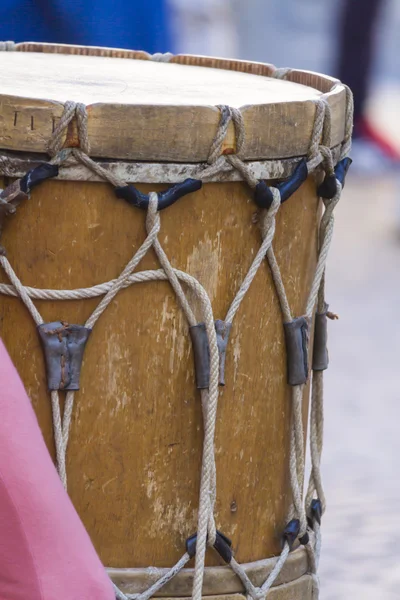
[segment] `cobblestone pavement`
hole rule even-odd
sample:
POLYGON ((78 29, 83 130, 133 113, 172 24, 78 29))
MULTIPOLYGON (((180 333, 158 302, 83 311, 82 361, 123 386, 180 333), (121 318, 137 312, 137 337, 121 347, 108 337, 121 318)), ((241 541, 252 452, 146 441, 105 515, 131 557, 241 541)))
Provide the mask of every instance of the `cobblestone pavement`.
POLYGON ((398 317, 400 292, 400 220, 396 219, 400 211, 400 193, 395 189, 400 180, 400 174, 398 178, 360 181, 354 177, 347 183, 341 203, 338 207, 335 236, 328 266, 328 299, 332 310, 340 315, 340 320, 330 324, 330 347, 331 365, 326 378, 326 431, 323 466, 328 504, 328 508, 323 524, 323 548, 320 568, 321 586, 320 600, 394 600, 400 598, 400 488, 398 461, 400 453, 399 418, 400 322, 398 317))

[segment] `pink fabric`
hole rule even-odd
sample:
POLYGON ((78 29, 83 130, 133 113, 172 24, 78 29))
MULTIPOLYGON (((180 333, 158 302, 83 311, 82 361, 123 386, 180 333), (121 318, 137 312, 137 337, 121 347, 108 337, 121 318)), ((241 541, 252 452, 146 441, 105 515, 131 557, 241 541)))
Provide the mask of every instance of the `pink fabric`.
POLYGON ((62 486, 44 442, 33 410, 17 373, 2 343, 0 341, 0 600, 116 600, 112 586, 85 529, 62 486))

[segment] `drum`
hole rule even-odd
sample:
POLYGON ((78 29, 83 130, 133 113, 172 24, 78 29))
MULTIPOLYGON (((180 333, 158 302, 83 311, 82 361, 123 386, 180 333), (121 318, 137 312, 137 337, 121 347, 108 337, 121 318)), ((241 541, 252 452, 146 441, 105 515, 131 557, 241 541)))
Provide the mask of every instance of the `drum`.
POLYGON ((322 375, 327 366, 326 321, 330 315, 324 297, 325 264, 333 227, 333 210, 339 199, 349 162, 352 114, 351 93, 339 82, 326 76, 257 63, 181 55, 149 55, 143 52, 28 43, 6 45, 1 57, 1 172, 4 187, 0 200, 2 234, 0 333, 31 397, 44 437, 66 488, 122 598, 210 596, 280 600, 316 598, 320 522, 325 506, 319 468, 322 443, 322 375), (313 390, 310 423, 312 471, 308 492, 303 494, 304 458, 311 378, 313 390))

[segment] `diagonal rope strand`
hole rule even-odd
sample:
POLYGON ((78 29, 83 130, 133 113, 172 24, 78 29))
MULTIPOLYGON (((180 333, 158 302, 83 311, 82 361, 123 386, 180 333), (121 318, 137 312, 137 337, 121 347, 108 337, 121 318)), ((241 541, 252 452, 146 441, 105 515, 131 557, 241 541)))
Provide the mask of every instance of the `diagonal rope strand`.
MULTIPOLYGON (((213 312, 209 296, 199 282, 188 274, 173 268, 159 241, 160 223, 157 193, 150 193, 146 222, 147 237, 117 279, 95 286, 73 290, 41 290, 23 286, 6 257, 0 255, 0 262, 12 285, 0 284, 0 293, 19 296, 38 326, 44 322, 31 299, 79 299, 102 296, 100 302, 85 324, 90 330, 118 293, 133 283, 156 280, 169 282, 190 325, 196 325, 197 321, 181 283, 190 287, 199 301, 208 339, 210 358, 210 385, 201 394, 204 429, 197 532, 197 544, 192 595, 193 600, 201 600, 206 546, 214 544, 216 537, 214 510, 216 498, 216 478, 214 441, 218 402, 219 355, 213 312), (150 248, 154 248, 162 269, 133 273, 150 248)), ((80 103, 65 102, 63 114, 48 146, 54 165, 77 160, 117 188, 125 183, 91 159, 86 106, 80 103), (63 148, 65 134, 73 119, 76 119, 80 148, 63 148)), ((240 110, 227 106, 219 106, 220 122, 205 165, 197 174, 200 179, 231 169, 238 170, 252 189, 259 182, 242 158, 245 141, 245 124, 240 110), (223 154, 222 149, 231 122, 235 130, 236 154, 223 154)), ((272 245, 275 232, 275 218, 281 202, 279 190, 272 187, 273 201, 269 210, 263 213, 261 227, 262 243, 227 313, 226 322, 231 324, 265 257, 268 261, 281 309, 284 322, 292 321, 292 316, 284 285, 272 245)), ((300 538, 307 529, 306 513, 303 498, 304 472, 304 437, 302 411, 304 385, 292 386, 289 469, 293 500, 290 515, 296 514, 300 521, 300 538)), ((323 425, 323 385, 322 372, 317 372, 313 378, 310 424, 310 440, 312 468, 306 499, 307 504, 316 491, 325 507, 320 471, 323 425)), ((315 114, 307 165, 310 173, 321 165, 326 173, 333 174, 331 143, 331 119, 330 106, 322 95, 315 103, 315 114)), ((333 210, 340 198, 341 188, 339 184, 334 200, 325 202, 325 209, 320 226, 320 242, 316 269, 308 297, 305 314, 308 319, 312 318, 316 302, 320 308, 324 295, 324 278, 326 262, 333 232, 334 220, 333 210)), ((75 393, 68 390, 62 417, 58 390, 52 390, 51 395, 54 434, 58 469, 65 488, 67 483, 66 456, 74 404, 75 393)), ((230 566, 241 579, 249 597, 255 600, 264 600, 289 555, 289 546, 286 542, 281 554, 268 578, 259 588, 253 585, 242 567, 233 558, 230 566)), ((149 600, 188 563, 190 557, 187 553, 166 573, 142 594, 125 595, 115 587, 116 597, 121 600, 149 600)), ((341 149, 341 157, 346 156, 350 148, 353 111, 351 93, 346 87, 346 113, 345 134, 341 149)), ((316 523, 312 540, 306 545, 311 573, 315 574, 318 564, 320 549, 320 530, 316 523)), ((290 78, 291 70, 285 69, 275 73, 277 77, 290 78)), ((156 55, 155 60, 167 60, 171 58, 156 55)))

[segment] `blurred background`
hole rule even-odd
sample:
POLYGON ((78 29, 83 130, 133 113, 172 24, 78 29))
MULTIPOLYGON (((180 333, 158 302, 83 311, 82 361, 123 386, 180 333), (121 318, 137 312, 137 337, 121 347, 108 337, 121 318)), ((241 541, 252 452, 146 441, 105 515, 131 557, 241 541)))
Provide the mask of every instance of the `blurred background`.
POLYGON ((0 8, 0 40, 41 41, 144 49, 150 52, 180 52, 241 58, 318 71, 342 78, 356 93, 356 136, 353 152, 354 161, 337 214, 336 234, 328 266, 328 299, 332 310, 340 315, 340 321, 330 325, 330 347, 331 365, 326 377, 326 438, 323 461, 328 507, 323 526, 323 549, 321 566, 321 600, 394 600, 400 597, 400 553, 398 539, 400 534, 398 457, 400 453, 400 439, 398 426, 400 335, 398 308, 400 293, 400 0, 175 0, 115 0, 111 3, 100 0, 2 0, 0 8))

